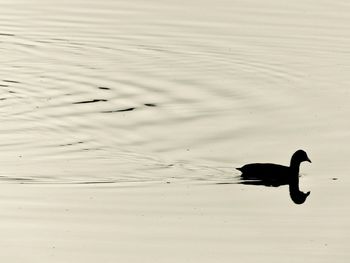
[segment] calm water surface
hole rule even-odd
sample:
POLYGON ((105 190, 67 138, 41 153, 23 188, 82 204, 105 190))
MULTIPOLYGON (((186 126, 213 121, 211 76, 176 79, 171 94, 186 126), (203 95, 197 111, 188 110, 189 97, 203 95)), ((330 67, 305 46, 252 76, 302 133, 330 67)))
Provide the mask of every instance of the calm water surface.
MULTIPOLYGON (((218 184, 215 189, 230 189, 237 200, 251 193, 254 198, 248 202, 252 207, 245 220, 251 220, 263 212, 252 209, 261 206, 260 197, 268 191, 267 202, 279 197, 289 208, 288 190, 229 184, 236 182, 234 168, 250 162, 271 162, 287 164, 293 152, 300 148, 306 150, 313 163, 302 167, 301 190, 311 191, 309 207, 313 212, 302 216, 304 223, 317 229, 328 229, 311 237, 294 235, 295 240, 302 236, 307 248, 313 247, 311 259, 316 263, 336 256, 337 262, 347 262, 349 255, 344 252, 350 234, 348 205, 350 180, 348 175, 350 100, 350 6, 347 1, 313 0, 288 2, 272 0, 260 1, 201 1, 197 0, 185 1, 116 1, 112 0, 86 1, 1 0, 0 46, 1 54, 0 101, 1 113, 0 139, 1 177, 3 184, 31 183, 48 192, 52 185, 87 184, 101 192, 100 183, 134 183, 147 188, 149 182, 194 183, 218 184), (334 246, 316 256, 322 247, 332 242, 334 246)), ((288 210, 279 211, 279 202, 269 213, 271 217, 280 213, 279 229, 283 228, 282 221, 294 215, 288 210)), ((271 244, 279 243, 281 236, 272 235, 271 244)), ((274 249, 256 255, 274 253, 274 249)), ((250 250, 248 241, 243 250, 250 250)), ((293 232, 292 223, 287 223, 293 232)), ((251 224, 245 229, 254 229, 251 224)), ((264 216, 267 223, 271 218, 264 216)))

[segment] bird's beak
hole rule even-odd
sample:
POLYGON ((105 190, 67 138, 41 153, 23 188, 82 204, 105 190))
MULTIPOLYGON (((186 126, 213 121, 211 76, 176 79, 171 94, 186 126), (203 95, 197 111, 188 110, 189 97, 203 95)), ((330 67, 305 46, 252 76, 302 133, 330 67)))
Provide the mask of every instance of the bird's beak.
POLYGON ((312 163, 310 159, 309 160, 308 156, 306 161, 310 162, 311 163, 312 163))

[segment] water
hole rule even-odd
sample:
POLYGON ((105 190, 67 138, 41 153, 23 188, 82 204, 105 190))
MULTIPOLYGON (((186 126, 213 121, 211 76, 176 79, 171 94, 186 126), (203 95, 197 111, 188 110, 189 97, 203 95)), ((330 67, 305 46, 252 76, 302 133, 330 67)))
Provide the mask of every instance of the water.
MULTIPOLYGON (((348 118, 350 111, 349 73, 350 62, 350 5, 345 1, 294 1, 289 3, 274 0, 258 1, 141 1, 81 1, 1 0, 2 17, 0 28, 1 68, 0 91, 1 119, 0 136, 1 180, 5 191, 18 193, 20 184, 43 193, 57 191, 53 195, 59 199, 70 191, 75 192, 67 202, 84 202, 79 184, 102 195, 106 182, 117 192, 131 184, 147 192, 174 183, 184 191, 183 184, 192 185, 204 197, 206 189, 217 194, 222 191, 234 194, 233 207, 248 203, 249 209, 239 208, 239 214, 253 224, 252 216, 258 216, 262 198, 273 204, 269 216, 281 215, 282 221, 291 215, 290 208, 294 206, 288 199, 288 189, 236 185, 238 172, 233 169, 249 162, 271 162, 287 164, 293 152, 300 148, 306 150, 313 163, 302 167, 301 189, 312 193, 299 214, 301 223, 313 227, 311 242, 301 233, 294 238, 301 238, 310 250, 297 251, 314 263, 337 255, 337 262, 346 262, 350 255, 340 253, 348 242, 349 225, 344 218, 349 218, 349 209, 345 206, 349 185, 347 161, 350 151, 346 142, 350 139, 348 118), (316 257, 314 252, 333 242, 328 251, 320 253, 323 257, 316 257), (320 236, 315 235, 317 228, 334 229, 320 236), (276 203, 275 198, 285 201, 276 203)), ((61 260, 80 238, 75 239, 72 246, 68 244, 55 259, 61 260)), ((25 190, 20 200, 41 198, 29 190, 25 190)), ((247 244, 239 246, 246 252, 250 240, 260 244, 254 234, 246 236, 247 244)), ((158 216, 168 212, 165 200, 155 212, 158 216)), ((256 252, 257 257, 263 253, 270 261, 274 250, 256 252)), ((87 216, 101 211, 83 206, 87 216)), ((6 208, 13 209, 11 198, 5 197, 6 208)), ((47 207, 59 204, 49 201, 36 205, 47 207)), ((235 213, 222 204, 226 217, 235 213)), ((220 219, 207 235, 208 239, 219 226, 220 219)), ((274 235, 269 244, 274 244, 283 237, 274 235)), ((125 198, 138 207, 144 203, 125 198)), ((230 259, 229 246, 222 256, 230 259)), ((247 224, 242 231, 256 228, 247 224)), ((184 204, 180 201, 173 206, 180 208, 184 204)), ((240 258, 250 260, 240 251, 240 258)), ((71 227, 76 219, 67 220, 71 227)), ((124 261, 132 254, 125 252, 124 261)), ((202 222, 203 230, 209 221, 202 222)), ((197 260, 193 254, 188 260, 197 260)), ((26 223, 18 219, 18 225, 26 223)), ((266 222, 272 219, 265 215, 266 222)), ((288 220, 292 232, 292 222, 288 220)))

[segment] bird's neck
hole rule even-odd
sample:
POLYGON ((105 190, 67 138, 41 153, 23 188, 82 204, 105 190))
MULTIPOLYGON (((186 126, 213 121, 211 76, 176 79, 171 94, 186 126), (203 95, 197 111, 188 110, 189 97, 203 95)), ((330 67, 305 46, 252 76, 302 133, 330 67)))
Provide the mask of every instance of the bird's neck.
POLYGON ((289 189, 291 193, 296 193, 300 192, 299 187, 299 174, 300 162, 297 162, 293 160, 291 160, 290 167, 289 185, 289 189))
POLYGON ((292 170, 293 174, 297 174, 297 175, 299 174, 300 162, 298 162, 292 159, 290 163, 290 169, 292 170))

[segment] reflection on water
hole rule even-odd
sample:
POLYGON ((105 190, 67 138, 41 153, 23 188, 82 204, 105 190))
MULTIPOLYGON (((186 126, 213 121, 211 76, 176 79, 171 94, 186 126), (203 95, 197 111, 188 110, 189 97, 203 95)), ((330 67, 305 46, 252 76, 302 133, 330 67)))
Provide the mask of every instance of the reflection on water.
POLYGON ((278 187, 282 185, 289 185, 289 192, 291 200, 296 204, 303 204, 306 200, 306 198, 310 195, 310 191, 309 191, 305 193, 299 190, 299 179, 290 180, 289 182, 282 180, 277 184, 279 185, 272 185, 262 179, 262 180, 251 179, 251 180, 247 179, 247 177, 241 177, 242 180, 238 183, 240 184, 249 185, 255 185, 262 186, 260 185, 271 187, 278 187))

